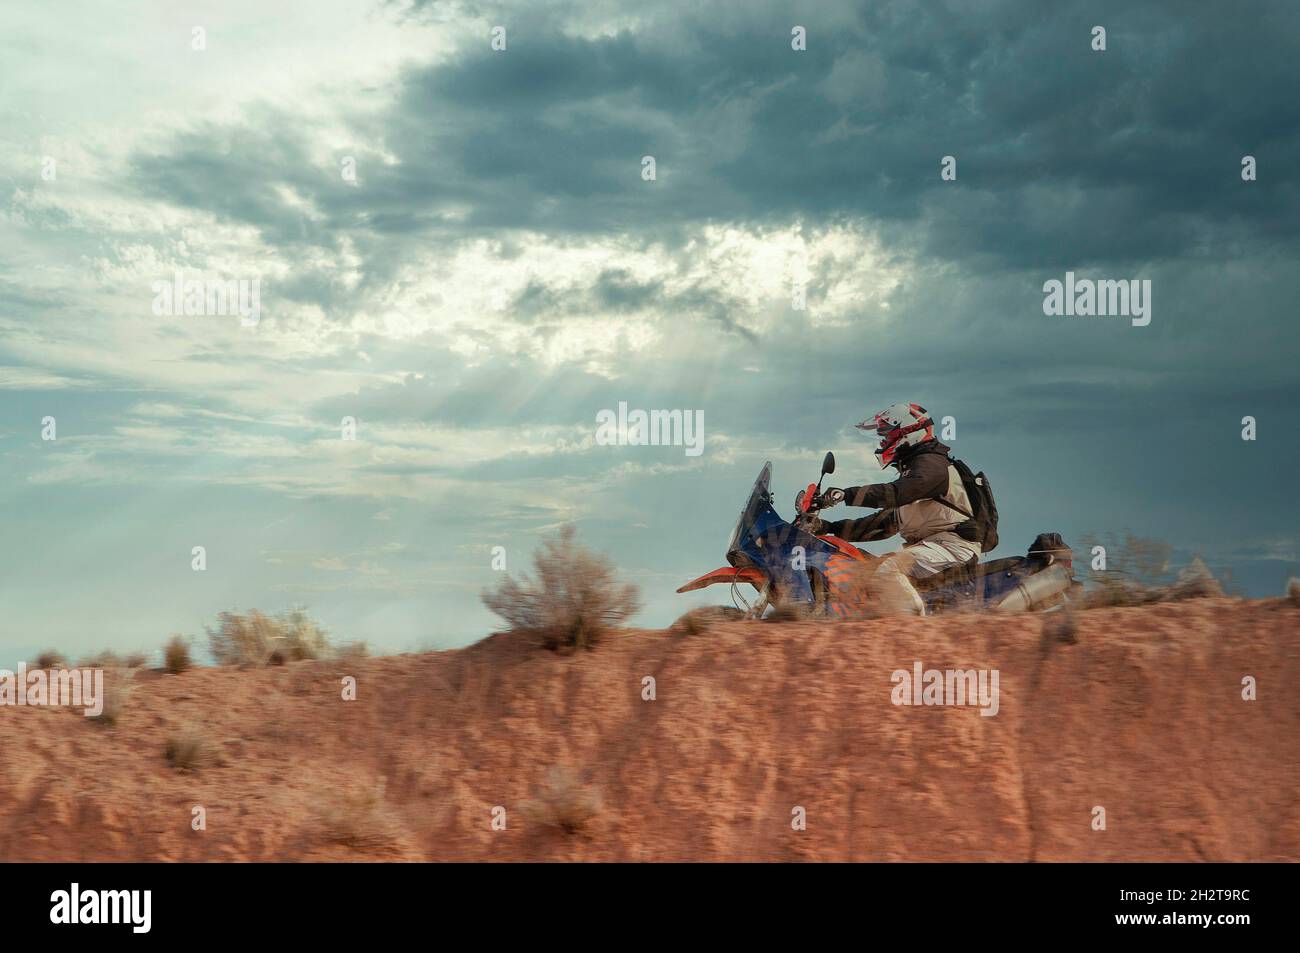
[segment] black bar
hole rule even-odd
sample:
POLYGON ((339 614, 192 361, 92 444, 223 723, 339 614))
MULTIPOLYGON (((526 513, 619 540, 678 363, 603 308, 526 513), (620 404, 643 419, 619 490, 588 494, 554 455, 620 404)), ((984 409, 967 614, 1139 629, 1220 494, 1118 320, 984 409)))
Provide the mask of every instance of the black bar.
POLYGON ((321 940, 389 933, 487 939, 509 926, 535 931, 538 942, 591 927, 595 917, 625 919, 629 938, 697 921, 737 937, 752 933, 759 939, 783 927, 850 931, 849 936, 914 938, 944 949, 985 938, 1070 940, 1082 936, 1137 934, 1147 940, 1232 942, 1262 928, 1271 933, 1289 922, 1284 907, 1294 883, 1295 866, 1280 864, 824 864, 820 865, 374 864, 258 864, 98 865, 50 864, 0 866, 7 882, 1 903, 6 939, 35 933, 49 939, 144 941, 321 940), (135 933, 132 924, 52 924, 55 891, 70 893, 75 882, 83 900, 90 891, 150 891, 148 933, 135 933))

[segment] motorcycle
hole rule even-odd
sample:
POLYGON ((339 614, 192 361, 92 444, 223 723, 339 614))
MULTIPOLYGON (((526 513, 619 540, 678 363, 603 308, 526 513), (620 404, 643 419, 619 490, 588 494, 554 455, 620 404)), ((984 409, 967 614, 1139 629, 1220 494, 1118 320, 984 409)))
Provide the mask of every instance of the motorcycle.
MULTIPOLYGON (((837 537, 809 532, 809 518, 821 508, 821 482, 836 469, 834 454, 826 453, 819 481, 796 494, 796 522, 786 522, 775 510, 770 490, 771 462, 764 464, 727 544, 726 556, 729 566, 704 574, 677 589, 678 594, 720 584, 730 585, 737 610, 746 618, 761 618, 768 609, 848 619, 874 616, 869 585, 862 585, 879 559, 837 537), (752 604, 740 596, 740 585, 751 585, 758 595, 752 604)), ((1058 533, 1041 533, 1024 556, 1006 557, 954 567, 927 578, 912 580, 929 614, 959 608, 1004 611, 1052 611, 1078 598, 1083 586, 1073 578, 1072 552, 1058 533)))

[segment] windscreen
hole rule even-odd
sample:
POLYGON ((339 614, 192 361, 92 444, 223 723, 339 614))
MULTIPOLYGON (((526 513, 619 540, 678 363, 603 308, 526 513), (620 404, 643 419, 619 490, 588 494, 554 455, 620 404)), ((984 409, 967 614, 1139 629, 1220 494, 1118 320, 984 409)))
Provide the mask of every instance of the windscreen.
POLYGON ((756 480, 750 495, 741 513, 728 543, 726 552, 729 554, 738 548, 740 540, 746 528, 752 521, 760 510, 770 499, 770 481, 772 465, 770 461, 765 463, 756 480))

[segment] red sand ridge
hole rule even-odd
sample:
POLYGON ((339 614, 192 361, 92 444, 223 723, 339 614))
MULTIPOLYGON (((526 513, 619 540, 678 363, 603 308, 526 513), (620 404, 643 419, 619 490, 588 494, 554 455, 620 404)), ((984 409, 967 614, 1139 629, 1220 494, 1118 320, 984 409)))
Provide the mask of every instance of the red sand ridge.
POLYGON ((829 625, 728 623, 690 636, 650 630, 619 633, 590 653, 562 656, 536 649, 516 635, 498 635, 461 651, 247 669, 201 669, 177 676, 137 673, 118 721, 107 727, 68 709, 0 707, 0 856, 7 860, 1228 860, 1300 860, 1299 610, 1288 603, 1217 599, 1080 613, 1073 645, 1045 629, 1044 617, 976 615, 829 625), (982 716, 977 704, 898 706, 891 698, 918 661, 928 670, 997 671, 998 713, 982 716), (342 700, 343 677, 356 677, 357 700, 342 700), (1256 680, 1258 699, 1243 700, 1243 678, 1256 680))

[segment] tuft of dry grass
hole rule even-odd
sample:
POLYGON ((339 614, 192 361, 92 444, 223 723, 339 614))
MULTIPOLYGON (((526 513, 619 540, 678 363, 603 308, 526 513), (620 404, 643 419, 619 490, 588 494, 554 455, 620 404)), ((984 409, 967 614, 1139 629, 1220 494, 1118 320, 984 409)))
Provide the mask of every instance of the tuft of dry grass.
POLYGON ((212 748, 203 737, 194 728, 187 728, 167 740, 165 748, 165 758, 171 766, 179 771, 193 772, 212 762, 212 748))
POLYGON ((744 618, 744 614, 740 609, 730 606, 705 606, 689 610, 677 619, 670 627, 669 631, 677 635, 692 636, 708 631, 714 625, 731 621, 737 621, 744 618))
POLYGON ((1287 595, 1293 605, 1300 607, 1300 579, 1293 577, 1289 580, 1287 587, 1287 595))
POLYGON ((148 661, 147 653, 135 652, 122 655, 110 650, 105 650, 96 654, 80 658, 77 663, 78 667, 87 668, 116 669, 135 669, 144 667, 148 661))
POLYGON ((131 693, 131 675, 123 668, 109 668, 104 671, 102 709, 99 715, 86 716, 88 720, 107 727, 115 727, 126 707, 131 693))
POLYGON ((574 527, 566 526, 555 536, 546 540, 534 557, 535 579, 525 574, 518 583, 508 576, 495 591, 482 593, 483 604, 506 621, 511 630, 537 635, 544 646, 551 649, 590 649, 640 609, 639 591, 635 585, 617 583, 614 570, 607 558, 576 543, 574 527))
POLYGON ((524 803, 522 809, 525 817, 542 825, 571 834, 581 831, 601 812, 602 801, 598 792, 584 785, 576 771, 566 766, 556 765, 549 768, 545 780, 536 793, 535 798, 524 803))
POLYGON ((180 674, 192 668, 192 662, 188 642, 179 635, 174 635, 166 644, 164 648, 163 663, 164 670, 172 674, 180 674))
POLYGON ((322 841, 360 849, 372 849, 390 847, 400 840, 393 818, 385 802, 386 779, 380 778, 370 784, 337 793, 318 813, 316 833, 322 841))

